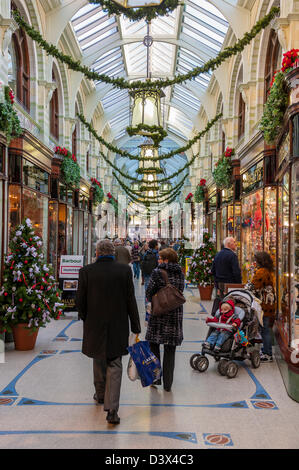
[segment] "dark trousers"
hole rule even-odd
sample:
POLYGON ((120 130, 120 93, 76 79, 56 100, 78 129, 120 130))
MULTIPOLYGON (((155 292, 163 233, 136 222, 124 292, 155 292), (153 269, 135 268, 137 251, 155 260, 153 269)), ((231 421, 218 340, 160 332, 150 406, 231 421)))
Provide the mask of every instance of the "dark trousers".
POLYGON ((99 400, 104 398, 104 411, 114 410, 118 411, 119 407, 120 391, 121 387, 122 373, 122 357, 117 357, 112 360, 100 359, 93 359, 93 365, 94 383, 96 394, 99 400))
POLYGON ((164 388, 169 389, 171 388, 173 381, 174 370, 175 364, 175 356, 176 346, 168 345, 164 345, 163 366, 160 359, 160 345, 155 343, 150 343, 150 348, 153 353, 159 360, 162 366, 162 370, 163 382, 164 388))

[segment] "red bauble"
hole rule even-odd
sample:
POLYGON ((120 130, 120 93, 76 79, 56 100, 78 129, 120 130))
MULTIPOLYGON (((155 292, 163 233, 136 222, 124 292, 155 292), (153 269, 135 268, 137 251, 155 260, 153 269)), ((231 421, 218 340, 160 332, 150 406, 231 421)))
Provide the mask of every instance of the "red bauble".
POLYGON ((39 306, 37 310, 39 313, 41 310, 41 308, 39 306))
POLYGON ((20 297, 19 302, 23 302, 23 299, 21 298, 20 297))
POLYGON ((7 296, 9 294, 6 292, 5 291, 4 296, 7 296))

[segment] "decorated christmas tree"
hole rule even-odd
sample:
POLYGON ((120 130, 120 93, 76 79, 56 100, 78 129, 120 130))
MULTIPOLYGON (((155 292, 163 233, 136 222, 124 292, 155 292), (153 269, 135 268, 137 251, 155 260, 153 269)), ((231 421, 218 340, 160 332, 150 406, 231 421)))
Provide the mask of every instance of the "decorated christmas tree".
POLYGON ((187 279, 191 282, 200 286, 205 287, 213 285, 214 281, 214 278, 212 274, 212 266, 213 260, 216 254, 216 249, 210 234, 206 232, 203 236, 203 242, 201 246, 197 249, 195 251, 192 257, 192 261, 191 261, 187 279))
POLYGON ((43 243, 41 238, 35 234, 30 219, 26 219, 22 224, 16 227, 11 234, 10 251, 5 260, 4 281, 0 289, 0 321, 1 329, 7 331, 11 331, 11 327, 17 324, 24 323, 34 331, 40 327, 44 327, 52 319, 58 319, 62 313, 61 293, 57 288, 52 267, 45 263, 42 249, 43 243))

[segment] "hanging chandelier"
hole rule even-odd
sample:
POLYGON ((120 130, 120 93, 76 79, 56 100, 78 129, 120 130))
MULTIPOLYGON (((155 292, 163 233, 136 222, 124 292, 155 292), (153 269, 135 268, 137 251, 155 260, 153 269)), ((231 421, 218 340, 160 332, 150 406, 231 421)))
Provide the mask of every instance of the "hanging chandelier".
POLYGON ((117 4, 122 6, 122 7, 130 9, 131 8, 139 8, 156 6, 160 5, 163 1, 164 0, 152 0, 149 2, 145 0, 112 0, 117 4))

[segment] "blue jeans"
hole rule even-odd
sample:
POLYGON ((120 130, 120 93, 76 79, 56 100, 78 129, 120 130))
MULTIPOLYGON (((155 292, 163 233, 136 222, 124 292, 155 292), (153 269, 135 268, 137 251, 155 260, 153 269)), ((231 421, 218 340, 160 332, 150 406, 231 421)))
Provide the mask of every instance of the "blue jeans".
POLYGON ((218 330, 214 330, 207 339, 206 341, 212 346, 216 346, 221 347, 224 343, 231 335, 231 333, 227 331, 221 332, 223 331, 218 330))
POLYGON ((262 349, 262 353, 267 355, 272 356, 272 340, 271 329, 273 329, 269 326, 270 324, 270 318, 264 316, 263 319, 263 327, 261 327, 261 332, 263 343, 262 349))
POLYGON ((134 276, 138 279, 139 279, 140 271, 140 263, 138 260, 137 262, 133 262, 133 266, 134 276))

